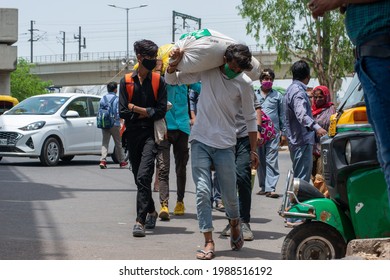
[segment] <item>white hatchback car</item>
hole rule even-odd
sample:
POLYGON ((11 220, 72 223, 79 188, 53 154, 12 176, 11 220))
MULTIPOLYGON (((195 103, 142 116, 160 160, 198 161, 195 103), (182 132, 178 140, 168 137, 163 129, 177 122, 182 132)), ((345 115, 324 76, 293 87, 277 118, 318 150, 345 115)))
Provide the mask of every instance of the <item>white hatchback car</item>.
MULTIPOLYGON (((26 99, 2 115, 0 117, 0 160, 4 157, 22 157, 39 158, 42 164, 46 166, 53 166, 57 165, 60 159, 64 161, 70 161, 77 155, 101 155, 102 135, 101 129, 97 128, 96 123, 96 117, 101 97, 94 95, 75 93, 52 93, 50 94, 38 95, 26 99)), ((118 163, 114 151, 114 143, 111 138, 109 149, 109 153, 115 163, 118 163)))

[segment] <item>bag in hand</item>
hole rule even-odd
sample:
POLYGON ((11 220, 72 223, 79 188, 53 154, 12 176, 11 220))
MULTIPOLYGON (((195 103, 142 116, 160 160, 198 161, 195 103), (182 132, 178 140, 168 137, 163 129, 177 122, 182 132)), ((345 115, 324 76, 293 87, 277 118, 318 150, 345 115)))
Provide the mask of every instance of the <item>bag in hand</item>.
POLYGON ((261 146, 268 142, 276 137, 276 133, 273 122, 272 121, 263 111, 261 111, 262 115, 262 124, 258 126, 258 130, 260 133, 261 138, 260 139, 259 146, 261 146))

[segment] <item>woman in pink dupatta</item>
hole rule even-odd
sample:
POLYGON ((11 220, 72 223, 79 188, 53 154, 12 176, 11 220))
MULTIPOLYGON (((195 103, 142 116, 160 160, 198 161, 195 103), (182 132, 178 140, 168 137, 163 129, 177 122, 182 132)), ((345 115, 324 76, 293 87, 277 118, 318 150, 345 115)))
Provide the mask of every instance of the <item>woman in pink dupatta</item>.
MULTIPOLYGON (((329 89, 325 86, 318 86, 313 89, 312 110, 313 117, 315 120, 323 129, 328 130, 330 123, 330 116, 336 112, 335 107, 331 101, 331 97, 329 89)), ((322 173, 323 173, 323 166, 321 158, 320 160, 321 153, 319 139, 316 139, 316 143, 313 152, 313 161, 312 180, 315 186, 327 197, 328 195, 327 189, 324 180, 322 173)))

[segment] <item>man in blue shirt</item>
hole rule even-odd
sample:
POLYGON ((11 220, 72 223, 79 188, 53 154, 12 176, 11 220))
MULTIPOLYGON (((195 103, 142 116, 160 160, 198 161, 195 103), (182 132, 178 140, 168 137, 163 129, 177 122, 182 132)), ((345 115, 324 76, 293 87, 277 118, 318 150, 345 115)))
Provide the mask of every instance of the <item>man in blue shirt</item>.
POLYGON ((107 168, 106 160, 110 138, 112 136, 114 140, 115 146, 115 153, 116 157, 120 163, 120 168, 125 168, 128 164, 124 159, 124 154, 121 143, 120 130, 119 104, 119 99, 116 95, 117 91, 117 82, 111 82, 107 84, 107 89, 108 93, 105 98, 100 99, 100 107, 106 107, 111 101, 114 97, 114 101, 112 103, 115 113, 115 122, 113 127, 105 129, 102 129, 102 136, 103 134, 102 142, 102 146, 100 163, 99 165, 102 170, 107 168))
POLYGON ((278 136, 259 147, 259 153, 260 164, 258 168, 258 175, 260 191, 255 194, 264 195, 273 198, 278 198, 279 196, 275 191, 280 175, 278 161, 279 145, 284 145, 287 140, 285 133, 285 111, 283 105, 283 95, 276 90, 272 89, 274 78, 275 80, 275 72, 271 69, 264 69, 260 76, 261 87, 256 94, 263 111, 272 121, 278 136))
POLYGON ((286 126, 286 131, 288 140, 288 144, 290 152, 290 157, 293 163, 293 167, 294 177, 302 179, 309 182, 312 170, 313 157, 313 146, 315 143, 315 133, 319 138, 327 134, 327 131, 322 128, 314 121, 311 110, 311 104, 306 92, 306 86, 310 80, 310 67, 305 61, 301 60, 294 63, 291 68, 293 79, 293 83, 288 87, 283 100, 285 110, 286 126))

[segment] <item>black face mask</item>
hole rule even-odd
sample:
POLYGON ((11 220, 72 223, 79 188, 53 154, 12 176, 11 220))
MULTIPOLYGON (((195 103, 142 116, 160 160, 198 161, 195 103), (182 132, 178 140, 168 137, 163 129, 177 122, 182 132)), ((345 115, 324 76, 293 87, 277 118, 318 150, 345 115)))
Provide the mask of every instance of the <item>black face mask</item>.
POLYGON ((142 62, 142 64, 147 70, 152 71, 156 66, 157 60, 155 59, 148 59, 144 58, 142 62))

